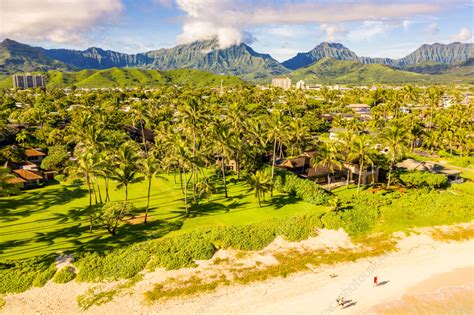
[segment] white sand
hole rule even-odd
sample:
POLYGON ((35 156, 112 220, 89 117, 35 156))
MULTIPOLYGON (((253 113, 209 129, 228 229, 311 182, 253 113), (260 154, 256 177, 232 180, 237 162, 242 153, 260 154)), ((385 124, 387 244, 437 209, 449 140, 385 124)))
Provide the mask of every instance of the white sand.
MULTIPOLYGON (((215 292, 195 297, 156 303, 149 306, 143 304, 143 293, 152 288, 154 284, 171 276, 175 277, 197 274, 201 277, 216 271, 225 271, 226 264, 213 265, 213 261, 218 257, 222 259, 236 260, 234 251, 220 251, 211 261, 201 262, 198 268, 173 271, 158 270, 152 273, 146 274, 144 280, 137 284, 130 293, 115 298, 112 302, 99 306, 92 307, 85 313, 96 314, 240 314, 286 314, 293 313, 312 314, 347 313, 366 313, 371 306, 399 299, 409 288, 435 275, 456 269, 474 266, 474 240, 462 242, 440 243, 421 233, 399 240, 399 251, 391 254, 350 263, 342 263, 334 266, 318 268, 311 272, 296 274, 285 279, 279 278, 244 286, 238 285, 220 288, 215 292), (336 307, 336 298, 343 293, 347 300, 351 300, 354 304, 342 310, 336 307), (388 281, 383 285, 374 288, 372 283, 374 274, 378 276, 380 282, 388 281), (330 274, 337 274, 336 278, 331 278, 330 274)), ((5 314, 75 314, 80 312, 75 298, 94 284, 78 284, 74 282, 62 285, 49 283, 43 288, 36 288, 20 294, 5 296, 6 305, 1 312, 5 314)), ((349 248, 353 246, 343 231, 322 231, 319 237, 310 239, 299 243, 292 243, 279 239, 260 252, 256 252, 238 260, 245 265, 251 265, 256 260, 269 265, 276 263, 270 253, 297 247, 311 249, 326 247, 349 248)))

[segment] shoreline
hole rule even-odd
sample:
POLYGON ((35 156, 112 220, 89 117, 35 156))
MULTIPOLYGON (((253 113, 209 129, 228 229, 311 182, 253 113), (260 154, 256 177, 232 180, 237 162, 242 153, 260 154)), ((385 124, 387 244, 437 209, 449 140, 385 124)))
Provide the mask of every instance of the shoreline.
MULTIPOLYGON (((143 298, 144 293, 165 277, 187 274, 201 271, 194 269, 184 269, 172 271, 159 270, 145 274, 144 280, 136 284, 130 292, 115 297, 111 302, 98 306, 94 306, 83 312, 77 306, 76 297, 91 288, 99 286, 110 287, 114 284, 93 284, 72 282, 60 285, 49 282, 44 288, 34 288, 19 294, 4 296, 6 303, 0 314, 54 314, 59 313, 72 314, 123 313, 146 314, 185 314, 208 313, 231 314, 286 314, 290 313, 333 314, 359 314, 366 313, 376 307, 402 299, 407 293, 425 286, 430 289, 430 280, 437 285, 451 273, 456 278, 460 268, 469 268, 462 272, 474 270, 474 240, 459 242, 442 242, 434 240, 425 233, 401 238, 398 242, 398 251, 380 256, 326 266, 291 275, 286 278, 274 278, 261 282, 256 282, 244 285, 237 284, 218 288, 214 292, 182 298, 162 301, 149 305, 145 304, 143 298), (336 299, 340 294, 346 295, 346 309, 337 308, 336 299), (375 275, 379 277, 379 287, 373 287, 372 282, 375 275), (440 273, 444 278, 439 281, 440 273)), ((272 263, 268 255, 278 247, 297 246, 350 247, 347 237, 339 232, 329 232, 325 231, 318 237, 298 243, 282 242, 273 244, 262 251, 253 254, 257 259, 267 258, 268 263, 272 263)), ((216 268, 211 261, 199 262, 199 267, 216 268)), ((229 255, 226 251, 219 251, 212 260, 229 255)))

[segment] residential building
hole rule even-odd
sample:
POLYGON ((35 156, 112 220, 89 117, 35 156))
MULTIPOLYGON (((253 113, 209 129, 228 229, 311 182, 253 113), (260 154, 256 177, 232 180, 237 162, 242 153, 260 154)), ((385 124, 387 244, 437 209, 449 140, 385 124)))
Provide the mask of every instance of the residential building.
POLYGON ((33 88, 45 88, 46 86, 44 76, 40 75, 13 75, 12 80, 13 78, 13 84, 14 88, 24 89, 33 88))
POLYGON ((370 115, 370 106, 366 104, 350 104, 346 106, 356 113, 362 115, 370 115))
POLYGON ((46 154, 38 150, 31 148, 29 148, 24 150, 25 157, 28 162, 33 163, 38 165, 41 164, 42 161, 46 154))
POLYGON ((282 88, 282 89, 287 90, 291 88, 291 79, 287 77, 285 78, 276 78, 272 79, 272 86, 282 88))
POLYGON ((300 80, 296 83, 295 87, 296 85, 296 89, 305 89, 305 84, 303 80, 300 80))
POLYGON ((306 178, 321 184, 326 184, 328 175, 331 177, 331 182, 352 182, 357 183, 360 175, 361 177, 361 184, 365 185, 378 182, 379 178, 379 168, 370 166, 364 167, 361 173, 358 165, 351 163, 345 163, 341 166, 333 165, 334 174, 333 174, 328 166, 316 166, 312 164, 311 160, 315 152, 313 151, 308 151, 303 154, 295 158, 285 160, 277 166, 284 169, 285 169, 294 173, 301 177, 306 178))

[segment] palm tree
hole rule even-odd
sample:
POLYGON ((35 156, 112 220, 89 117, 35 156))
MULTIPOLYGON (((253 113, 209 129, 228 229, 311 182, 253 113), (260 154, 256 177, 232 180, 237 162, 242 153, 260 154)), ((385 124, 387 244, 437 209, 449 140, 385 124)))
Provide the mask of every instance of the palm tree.
POLYGON ((359 168, 359 172, 357 188, 357 193, 360 193, 360 188, 363 172, 366 166, 370 164, 370 165, 374 166, 375 155, 373 149, 369 146, 371 145, 370 140, 367 135, 363 134, 357 136, 354 143, 353 155, 354 159, 358 161, 359 168))
POLYGON ((253 174, 249 177, 248 182, 251 188, 250 191, 255 191, 255 196, 257 197, 260 208, 261 206, 261 197, 264 201, 265 199, 265 193, 266 193, 272 189, 272 184, 271 179, 268 173, 264 171, 259 170, 254 174, 253 174))
MULTIPOLYGON (((353 150, 355 138, 356 134, 355 134, 349 130, 345 131, 337 136, 338 141, 335 143, 338 147, 338 151, 344 163, 352 163, 353 159, 353 150)), ((347 166, 346 185, 348 187, 350 181, 351 173, 351 168, 347 166)))
POLYGON ((225 197, 228 198, 228 194, 227 190, 225 168, 225 160, 231 156, 233 139, 233 135, 231 130, 229 126, 224 123, 218 122, 215 126, 215 141, 216 147, 219 152, 221 160, 221 171, 222 173, 225 197))
POLYGON ((331 142, 323 142, 315 152, 311 158, 311 162, 315 170, 319 166, 323 166, 327 167, 329 171, 327 175, 328 184, 331 184, 331 179, 330 175, 335 173, 335 168, 342 168, 342 164, 339 160, 337 149, 335 144, 331 142))
POLYGON ((131 145, 126 143, 119 147, 117 154, 117 159, 118 163, 114 172, 111 177, 114 180, 118 182, 117 188, 119 189, 123 187, 125 188, 125 201, 129 200, 128 199, 128 188, 129 184, 136 183, 141 181, 145 178, 143 176, 139 176, 138 170, 136 166, 139 158, 131 145))
POLYGON ((285 126, 281 112, 278 110, 274 109, 272 112, 271 118, 269 122, 269 126, 268 135, 269 139, 273 139, 273 151, 272 158, 271 179, 273 183, 274 175, 274 169, 276 162, 276 154, 277 146, 278 142, 281 148, 281 143, 282 135, 284 132, 285 126))
POLYGON ((141 171, 144 175, 147 180, 148 184, 147 191, 147 202, 144 221, 145 225, 147 222, 147 218, 149 209, 150 201, 151 186, 153 177, 155 177, 159 169, 159 165, 157 159, 152 155, 154 154, 149 154, 148 156, 141 161, 140 168, 141 171))
MULTIPOLYGON (((87 150, 81 154, 77 158, 77 163, 74 165, 66 169, 66 172, 73 178, 78 178, 85 179, 86 184, 88 188, 89 202, 89 206, 88 208, 89 212, 92 210, 92 178, 94 175, 95 169, 93 153, 87 150)), ((90 231, 92 231, 93 224, 92 217, 92 213, 89 213, 90 218, 90 231)))
POLYGON ((389 148, 390 159, 388 177, 387 187, 389 188, 391 183, 391 174, 396 160, 403 152, 406 148, 408 143, 408 137, 409 137, 407 129, 402 126, 402 124, 396 121, 392 121, 386 128, 382 134, 381 138, 385 146, 389 148))

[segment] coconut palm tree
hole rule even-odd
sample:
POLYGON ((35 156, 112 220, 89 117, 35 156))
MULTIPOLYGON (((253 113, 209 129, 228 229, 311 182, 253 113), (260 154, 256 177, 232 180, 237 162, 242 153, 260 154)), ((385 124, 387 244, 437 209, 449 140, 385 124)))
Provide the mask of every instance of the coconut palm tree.
POLYGON ((391 183, 391 176, 394 165, 396 160, 402 155, 408 144, 408 139, 409 137, 407 129, 398 121, 391 121, 381 135, 382 142, 389 150, 390 159, 388 177, 387 187, 389 188, 391 183))
POLYGON ((362 176, 365 169, 368 165, 374 166, 375 157, 375 153, 371 146, 371 143, 369 138, 366 134, 362 134, 355 137, 354 146, 352 155, 354 158, 354 160, 357 160, 359 167, 359 173, 357 187, 357 193, 359 193, 361 184, 362 176))
POLYGON ((214 131, 215 133, 215 142, 216 148, 219 153, 221 161, 221 170, 222 174, 225 197, 228 198, 225 169, 225 162, 231 155, 233 151, 233 147, 232 145, 234 136, 229 125, 218 121, 215 125, 214 131))
POLYGON ((132 145, 128 143, 125 143, 119 147, 117 154, 117 163, 115 171, 110 178, 118 182, 117 188, 119 189, 123 187, 125 188, 125 201, 128 201, 128 188, 130 184, 139 182, 143 180, 145 176, 139 176, 138 170, 136 166, 138 163, 139 157, 136 152, 132 145))
POLYGON ((327 175, 328 184, 331 184, 331 174, 335 175, 334 174, 336 168, 342 168, 342 164, 339 160, 339 155, 337 151, 337 146, 332 142, 323 142, 316 150, 311 159, 312 164, 315 169, 319 166, 327 167, 329 171, 327 175))
POLYGON ((146 224, 149 210, 150 202, 151 188, 152 180, 156 175, 159 169, 159 164, 157 160, 153 155, 153 152, 149 152, 148 156, 141 160, 140 166, 140 170, 144 175, 146 179, 148 184, 147 187, 147 202, 144 220, 145 225, 146 224))
POLYGON ((253 174, 249 177, 248 182, 250 186, 250 191, 255 191, 255 196, 257 197, 260 208, 261 206, 261 200, 262 198, 264 202, 265 200, 265 193, 266 193, 272 189, 272 184, 271 179, 268 173, 264 171, 260 170, 259 170, 254 174, 253 174))

